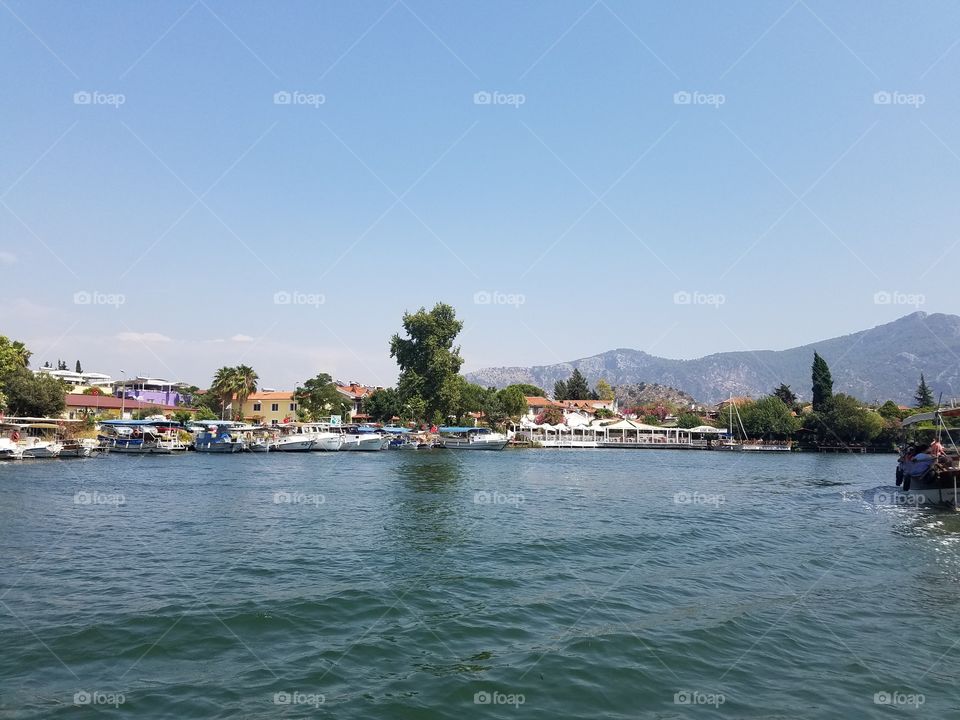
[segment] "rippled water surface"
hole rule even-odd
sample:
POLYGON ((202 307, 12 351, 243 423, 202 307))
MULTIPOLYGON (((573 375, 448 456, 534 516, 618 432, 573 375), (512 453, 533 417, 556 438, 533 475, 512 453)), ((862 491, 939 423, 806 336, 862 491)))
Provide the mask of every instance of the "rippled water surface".
POLYGON ((916 716, 959 717, 960 695, 954 690, 960 655, 960 514, 891 505, 893 456, 757 456, 717 452, 529 450, 494 453, 409 452, 98 458, 0 464, 0 718, 94 717, 576 718, 697 717, 799 718, 916 716))

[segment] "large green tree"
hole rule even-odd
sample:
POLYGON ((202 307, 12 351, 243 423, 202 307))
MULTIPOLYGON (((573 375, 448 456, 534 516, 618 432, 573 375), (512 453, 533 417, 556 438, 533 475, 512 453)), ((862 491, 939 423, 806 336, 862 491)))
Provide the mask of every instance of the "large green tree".
POLYGON ((409 416, 396 389, 392 388, 384 388, 376 390, 364 398, 362 406, 363 412, 376 422, 389 422, 393 417, 404 418, 409 416))
POLYGON ((295 389, 294 398, 300 409, 308 415, 310 420, 317 421, 329 415, 339 415, 346 418, 352 408, 352 403, 349 399, 339 392, 330 375, 325 373, 321 373, 306 381, 300 386, 295 389))
POLYGON ((553 394, 553 399, 556 401, 561 401, 569 399, 568 396, 567 385, 565 381, 561 380, 557 380, 554 385, 553 394))
POLYGON ((772 395, 779 398, 788 408, 793 408, 797 401, 797 397, 788 384, 781 383, 773 392, 772 395))
POLYGON ((566 383, 566 400, 587 400, 592 399, 592 394, 585 378, 578 369, 575 369, 566 383))
POLYGON ((848 395, 840 393, 833 396, 826 410, 812 412, 805 419, 804 426, 814 433, 819 444, 829 445, 848 444, 857 445, 869 443, 880 434, 884 427, 884 418, 877 412, 865 408, 859 400, 848 395))
POLYGON ((915 401, 915 406, 918 408, 932 407, 935 403, 933 394, 928 385, 926 384, 924 375, 922 372, 920 376, 920 381, 914 397, 915 401))
POLYGON ((210 393, 217 398, 219 408, 217 408, 222 416, 226 407, 231 401, 234 395, 238 390, 237 375, 234 368, 226 366, 222 366, 216 371, 209 390, 210 393))
POLYGON ((527 404, 525 395, 518 386, 513 385, 500 390, 497 395, 505 415, 513 419, 518 419, 527 412, 527 404))
POLYGON ((416 313, 404 313, 402 322, 406 337, 396 334, 390 339, 390 356, 395 358, 401 371, 398 383, 398 390, 404 402, 412 407, 421 403, 426 417, 421 419, 445 421, 457 404, 460 386, 457 379, 463 362, 459 346, 454 346, 454 342, 463 327, 462 321, 457 320, 454 308, 446 303, 437 303, 430 312, 421 307, 416 313))
POLYGON ((824 411, 827 409, 833 396, 833 382, 830 370, 825 360, 815 351, 812 366, 812 409, 817 412, 824 411))
POLYGON ((3 377, 4 392, 6 396, 7 410, 11 415, 37 417, 56 417, 65 409, 65 395, 68 389, 62 381, 45 373, 36 374, 22 367, 3 377))
POLYGON ((547 393, 544 389, 531 384, 521 383, 517 383, 507 386, 509 388, 516 388, 526 397, 546 397, 547 393))
POLYGON ((11 341, 8 337, 0 335, 0 378, 5 376, 16 370, 29 367, 29 362, 32 354, 21 341, 11 341))
POLYGON ((597 381, 594 393, 597 397, 598 400, 609 401, 614 400, 615 396, 614 390, 606 380, 601 378, 597 381))
POLYGON ((775 439, 786 439, 799 429, 800 423, 780 397, 772 395, 743 405, 738 408, 745 432, 750 438, 775 439))

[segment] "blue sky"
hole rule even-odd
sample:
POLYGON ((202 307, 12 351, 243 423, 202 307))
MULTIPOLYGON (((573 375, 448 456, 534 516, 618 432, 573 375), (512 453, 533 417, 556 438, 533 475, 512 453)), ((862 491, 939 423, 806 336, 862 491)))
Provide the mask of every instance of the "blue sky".
POLYGON ((81 358, 87 370, 162 375, 204 384, 218 365, 253 364, 264 385, 283 388, 323 370, 343 379, 389 385, 397 374, 386 347, 404 312, 442 300, 453 304, 467 325, 461 339, 466 368, 553 363, 625 346, 680 359, 728 350, 784 348, 869 327, 914 311, 960 313, 960 302, 947 279, 960 258, 956 193, 960 175, 960 103, 954 82, 960 65, 960 7, 953 3, 830 2, 648 3, 580 0, 544 3, 384 1, 356 3, 281 2, 58 3, 0 2, 0 91, 0 272, 5 334, 27 341, 38 361, 81 358))

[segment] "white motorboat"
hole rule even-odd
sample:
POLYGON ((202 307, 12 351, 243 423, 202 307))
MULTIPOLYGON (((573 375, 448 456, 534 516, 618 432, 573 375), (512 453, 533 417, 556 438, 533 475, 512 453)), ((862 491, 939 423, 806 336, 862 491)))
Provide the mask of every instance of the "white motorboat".
POLYGON ((22 459, 55 458, 59 456, 62 450, 62 446, 57 437, 62 428, 55 422, 18 421, 9 420, 0 425, 0 431, 3 435, 0 439, 0 459, 22 459))
POLYGON ((342 451, 379 451, 387 449, 390 443, 390 437, 379 433, 373 428, 361 427, 350 427, 345 429, 342 435, 342 440, 338 449, 342 451))
POLYGON ((290 428, 291 432, 283 432, 274 442, 273 451, 288 452, 306 452, 312 450, 316 442, 315 435, 311 432, 293 432, 294 428, 290 428))
POLYGON ((447 449, 470 450, 503 450, 509 442, 505 434, 494 432, 488 428, 468 427, 439 427, 440 437, 438 441, 440 447, 447 449))

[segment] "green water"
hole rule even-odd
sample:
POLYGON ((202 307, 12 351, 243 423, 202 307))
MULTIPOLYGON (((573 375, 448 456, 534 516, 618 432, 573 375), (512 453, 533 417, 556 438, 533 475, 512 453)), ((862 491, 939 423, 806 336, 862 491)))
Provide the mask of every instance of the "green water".
POLYGON ((0 718, 116 717, 547 718, 813 718, 960 717, 955 687, 960 641, 953 619, 960 609, 960 515, 893 504, 893 456, 757 456, 715 452, 533 450, 495 453, 409 452, 153 457, 23 462, 0 464, 0 718))

